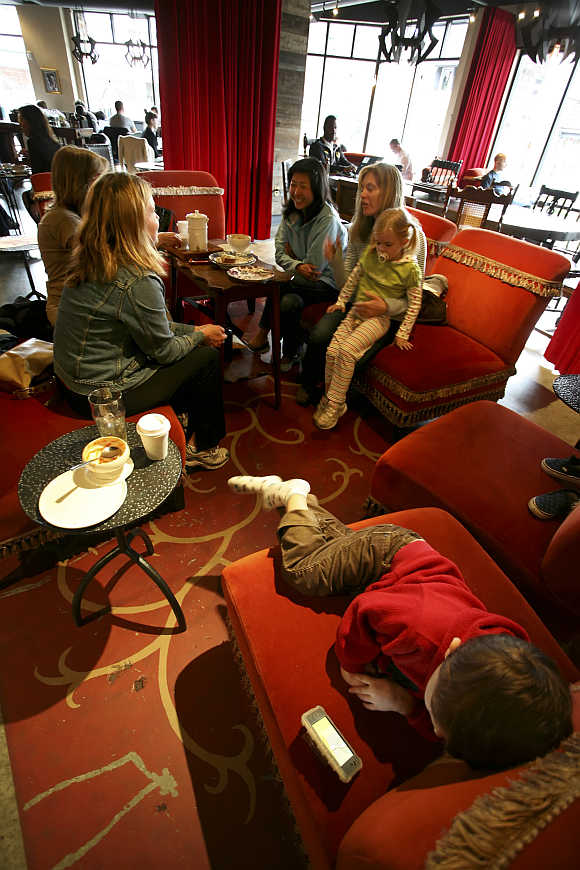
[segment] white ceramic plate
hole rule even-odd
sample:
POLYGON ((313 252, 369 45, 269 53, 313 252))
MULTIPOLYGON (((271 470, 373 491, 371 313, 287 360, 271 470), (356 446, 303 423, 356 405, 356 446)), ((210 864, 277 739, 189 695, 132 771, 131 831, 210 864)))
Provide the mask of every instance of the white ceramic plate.
MULTIPOLYGON (((51 481, 44 489, 39 498, 39 512, 46 521, 57 527, 72 529, 92 526, 112 516, 121 506, 126 498, 127 490, 125 469, 121 481, 98 487, 87 472, 86 466, 68 470, 51 481)), ((127 463, 125 468, 130 472, 127 463)))
POLYGON ((227 270, 233 267, 250 265, 256 262, 256 256, 251 253, 239 254, 223 251, 210 254, 209 259, 212 263, 222 269, 227 270))
POLYGON ((228 276, 241 281, 256 282, 263 283, 272 279, 274 272, 271 270, 258 266, 241 266, 239 267, 234 267, 227 270, 228 276))

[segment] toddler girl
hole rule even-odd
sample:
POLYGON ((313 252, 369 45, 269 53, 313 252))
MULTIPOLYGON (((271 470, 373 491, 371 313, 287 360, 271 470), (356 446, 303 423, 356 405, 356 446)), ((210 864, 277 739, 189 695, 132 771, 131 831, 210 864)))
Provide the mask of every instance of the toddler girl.
POLYGON ((343 287, 335 304, 326 309, 328 313, 338 310, 344 311, 347 302, 354 293, 354 305, 337 329, 327 351, 325 374, 325 392, 312 419, 319 429, 333 429, 346 410, 345 398, 352 379, 356 363, 375 342, 389 330, 391 318, 403 319, 393 342, 401 349, 410 350, 412 346, 408 339, 420 310, 422 295, 422 276, 414 255, 417 242, 417 221, 405 210, 400 208, 386 209, 376 220, 371 242, 343 287))

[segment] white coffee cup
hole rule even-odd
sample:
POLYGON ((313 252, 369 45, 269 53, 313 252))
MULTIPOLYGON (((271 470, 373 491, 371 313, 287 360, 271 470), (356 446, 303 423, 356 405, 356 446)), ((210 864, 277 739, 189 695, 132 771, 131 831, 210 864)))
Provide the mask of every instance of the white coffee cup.
POLYGON ((82 460, 89 463, 86 467, 89 478, 99 486, 116 482, 121 478, 123 467, 130 457, 129 447, 124 440, 116 436, 101 436, 86 444, 82 452, 82 460), (106 447, 114 447, 119 451, 118 455, 108 459, 102 459, 101 454, 106 447))
POLYGON ((154 460, 163 460, 167 456, 168 450, 168 438, 171 424, 167 417, 158 413, 150 413, 141 417, 136 425, 136 429, 139 435, 148 458, 154 460))
POLYGON ((235 233, 237 234, 228 234, 226 238, 227 243, 236 253, 245 253, 251 243, 251 237, 248 235, 235 233))
POLYGON ((187 220, 181 220, 177 222, 178 234, 182 242, 182 247, 188 247, 189 243, 189 228, 187 220))

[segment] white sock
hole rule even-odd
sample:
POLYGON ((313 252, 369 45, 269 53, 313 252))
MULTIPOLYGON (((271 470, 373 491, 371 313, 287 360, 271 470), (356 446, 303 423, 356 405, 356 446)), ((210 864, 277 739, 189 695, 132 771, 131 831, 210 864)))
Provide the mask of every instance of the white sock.
POLYGON ((262 492, 263 504, 264 509, 269 510, 279 507, 285 507, 290 497, 295 494, 299 494, 306 497, 310 491, 310 485, 306 480, 300 479, 291 479, 277 483, 273 483, 264 488, 262 492))
POLYGON ((276 475, 260 476, 241 475, 232 477, 228 480, 228 485, 234 492, 243 493, 257 493, 262 492, 264 488, 273 484, 278 484, 282 482, 282 478, 276 475))

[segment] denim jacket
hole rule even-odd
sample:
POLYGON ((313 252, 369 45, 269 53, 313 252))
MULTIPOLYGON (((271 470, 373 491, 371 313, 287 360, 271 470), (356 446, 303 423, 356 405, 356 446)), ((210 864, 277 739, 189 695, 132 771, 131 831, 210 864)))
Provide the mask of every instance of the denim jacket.
POLYGON ((137 387, 149 379, 163 366, 170 365, 185 356, 204 340, 203 333, 191 325, 174 323, 169 320, 166 312, 163 281, 152 272, 136 273, 122 266, 113 280, 107 284, 92 282, 64 288, 59 306, 54 336, 54 371, 68 388, 79 394, 86 395, 99 386, 114 386, 124 391, 137 387))

